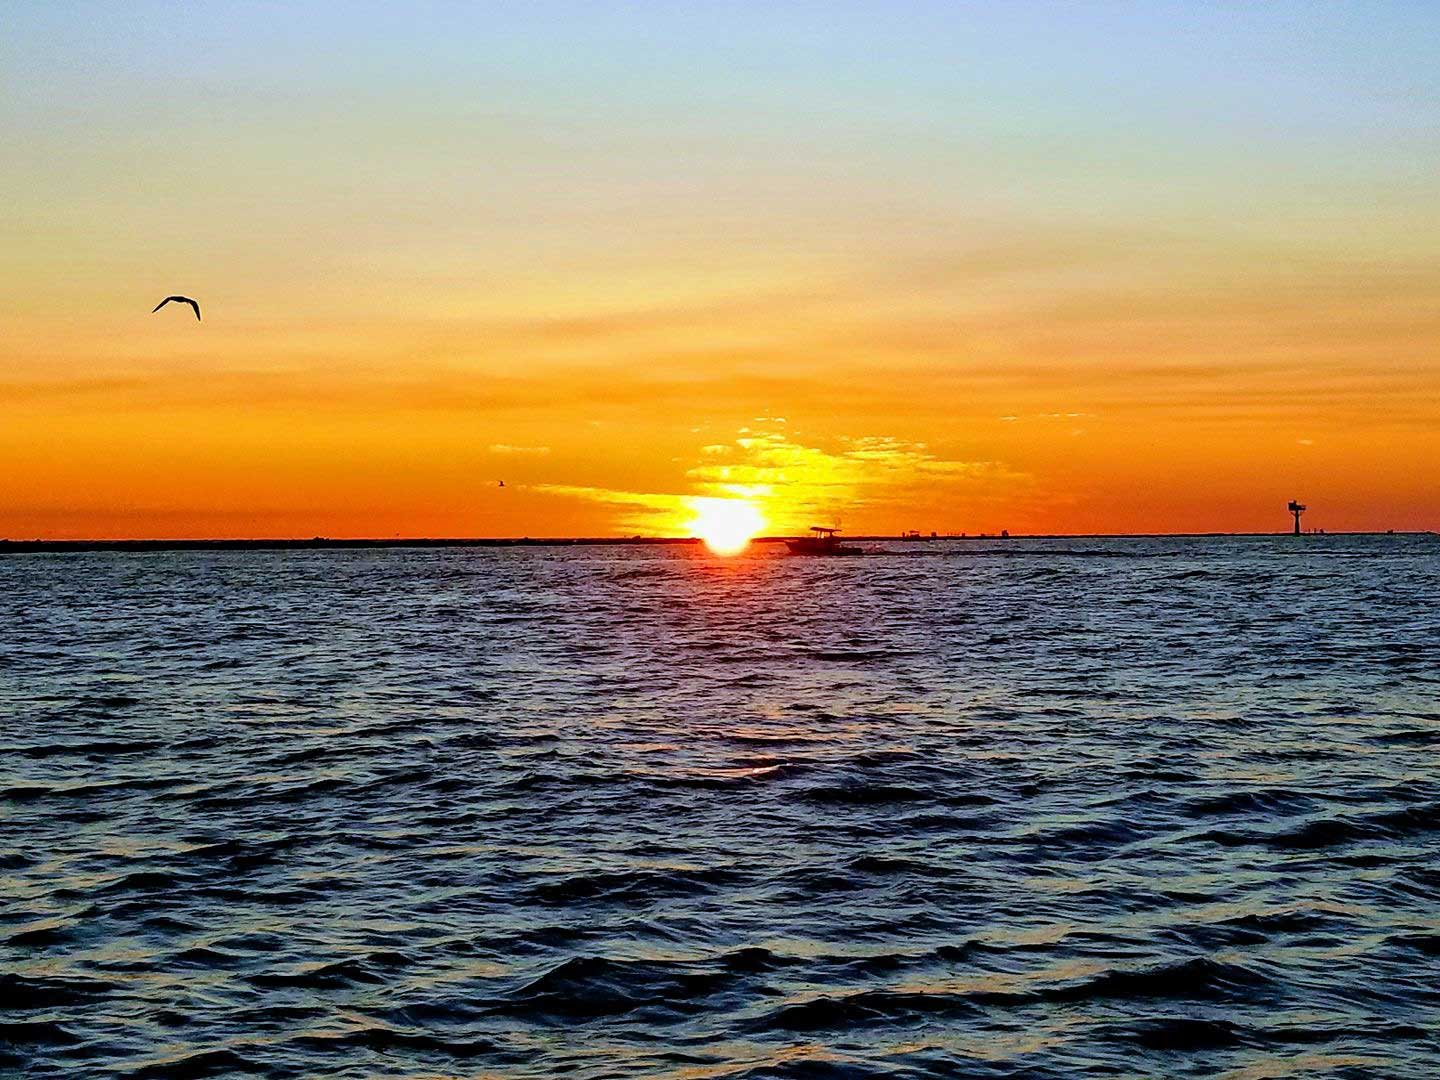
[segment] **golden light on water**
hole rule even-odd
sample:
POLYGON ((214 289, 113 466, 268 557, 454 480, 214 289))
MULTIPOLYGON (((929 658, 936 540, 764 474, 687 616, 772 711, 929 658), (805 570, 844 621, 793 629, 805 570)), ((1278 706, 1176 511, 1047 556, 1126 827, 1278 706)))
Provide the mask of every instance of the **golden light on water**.
POLYGON ((764 531, 767 522, 758 505, 748 500, 717 498, 695 498, 692 503, 694 515, 690 523, 690 531, 703 540, 711 551, 720 555, 734 555, 745 549, 750 540, 764 531))

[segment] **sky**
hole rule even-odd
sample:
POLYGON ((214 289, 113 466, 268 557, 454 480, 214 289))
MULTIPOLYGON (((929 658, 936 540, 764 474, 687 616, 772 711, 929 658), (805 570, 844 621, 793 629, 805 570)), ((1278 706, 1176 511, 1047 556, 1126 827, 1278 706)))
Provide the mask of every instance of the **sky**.
POLYGON ((850 533, 1282 531, 1291 497, 1309 503, 1308 526, 1330 529, 1440 529, 1440 8, 1428 3, 740 3, 49 3, 0 9, 0 538, 690 535, 716 519, 777 533, 836 523, 850 533), (150 308, 171 292, 198 298, 204 322, 182 307, 150 308))

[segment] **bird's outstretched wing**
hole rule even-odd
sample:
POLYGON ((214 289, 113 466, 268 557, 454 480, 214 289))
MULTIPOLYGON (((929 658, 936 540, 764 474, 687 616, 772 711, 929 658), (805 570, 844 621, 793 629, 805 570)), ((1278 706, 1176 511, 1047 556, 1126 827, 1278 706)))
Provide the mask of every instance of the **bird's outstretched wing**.
POLYGON ((173 301, 190 305, 194 311, 198 322, 201 319, 199 303, 191 298, 179 295, 173 295, 165 298, 151 311, 153 313, 157 312, 167 304, 173 301))

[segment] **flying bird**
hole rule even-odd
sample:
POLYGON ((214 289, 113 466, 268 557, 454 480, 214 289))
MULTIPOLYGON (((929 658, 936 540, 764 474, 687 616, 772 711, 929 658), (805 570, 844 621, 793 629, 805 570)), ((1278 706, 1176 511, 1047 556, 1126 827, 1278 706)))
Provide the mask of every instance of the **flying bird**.
POLYGON ((158 311, 167 304, 173 301, 190 305, 194 311, 197 321, 201 320, 200 309, 197 301, 188 297, 177 295, 173 295, 165 298, 152 310, 152 314, 158 311))
POLYGON ((506 486, 504 481, 500 480, 498 484, 499 488, 503 488, 506 486))

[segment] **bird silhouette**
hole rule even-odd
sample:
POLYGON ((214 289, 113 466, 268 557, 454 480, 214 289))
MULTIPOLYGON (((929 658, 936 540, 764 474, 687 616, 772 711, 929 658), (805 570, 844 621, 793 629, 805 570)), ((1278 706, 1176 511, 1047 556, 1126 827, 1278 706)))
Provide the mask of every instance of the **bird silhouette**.
POLYGON ((173 295, 165 298, 152 310, 152 313, 158 312, 162 307, 173 301, 188 304, 193 308, 197 321, 201 320, 200 309, 198 302, 188 297, 177 295, 173 295))
POLYGON ((506 486, 504 481, 500 480, 498 484, 499 488, 503 488, 506 486))

